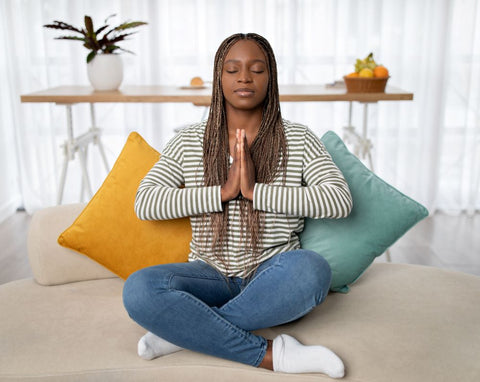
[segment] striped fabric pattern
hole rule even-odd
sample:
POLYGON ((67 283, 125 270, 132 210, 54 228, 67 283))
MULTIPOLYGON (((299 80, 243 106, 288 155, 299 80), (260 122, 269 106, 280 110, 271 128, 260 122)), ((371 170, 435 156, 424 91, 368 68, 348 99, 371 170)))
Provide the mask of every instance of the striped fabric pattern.
POLYGON ((277 254, 300 248, 299 234, 304 228, 304 217, 319 218, 342 218, 348 215, 352 207, 352 201, 348 185, 318 137, 305 126, 284 120, 284 125, 288 148, 288 159, 285 183, 282 174, 270 184, 256 184, 254 191, 253 208, 265 212, 265 226, 260 256, 254 257, 245 247, 241 234, 239 201, 235 200, 229 201, 229 219, 230 227, 227 238, 227 266, 217 260, 211 251, 205 250, 211 237, 211 230, 202 226, 202 214, 222 211, 220 186, 204 187, 203 182, 203 138, 206 122, 193 125, 183 130, 168 143, 160 159, 143 179, 138 189, 134 209, 141 220, 156 220, 171 219, 190 216, 192 228, 192 240, 190 244, 190 261, 200 259, 209 263, 229 277, 246 277, 249 271, 262 262, 277 254), (200 242, 203 232, 210 232, 205 242, 200 242))

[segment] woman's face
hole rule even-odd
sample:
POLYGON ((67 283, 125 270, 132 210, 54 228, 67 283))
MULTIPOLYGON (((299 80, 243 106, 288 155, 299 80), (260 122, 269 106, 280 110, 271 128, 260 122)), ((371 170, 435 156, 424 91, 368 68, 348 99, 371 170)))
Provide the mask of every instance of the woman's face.
POLYGON ((221 80, 223 94, 225 98, 227 111, 229 107, 239 110, 253 110, 259 108, 263 108, 263 102, 267 95, 269 76, 266 58, 263 52, 257 44, 251 40, 240 40, 231 47, 226 56, 224 62, 221 80))

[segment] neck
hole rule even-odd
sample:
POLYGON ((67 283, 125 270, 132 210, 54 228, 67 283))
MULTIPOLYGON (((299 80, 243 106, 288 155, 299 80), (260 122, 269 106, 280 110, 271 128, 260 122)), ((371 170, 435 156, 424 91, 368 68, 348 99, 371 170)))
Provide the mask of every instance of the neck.
POLYGON ((248 145, 250 146, 256 137, 258 133, 261 124, 263 113, 263 108, 259 108, 254 110, 243 111, 245 110, 232 109, 227 107, 226 113, 227 119, 228 132, 230 137, 236 137, 236 129, 244 129, 246 133, 247 141, 248 145))

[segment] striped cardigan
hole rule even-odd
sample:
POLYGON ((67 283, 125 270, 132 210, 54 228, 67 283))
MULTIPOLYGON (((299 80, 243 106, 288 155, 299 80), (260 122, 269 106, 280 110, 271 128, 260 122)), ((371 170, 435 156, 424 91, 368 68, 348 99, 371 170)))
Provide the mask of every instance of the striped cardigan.
POLYGON ((265 212, 265 226, 261 244, 261 255, 254 257, 246 247, 241 232, 238 200, 229 200, 229 231, 227 235, 227 267, 202 245, 200 232, 210 232, 207 242, 211 241, 211 230, 202 226, 202 214, 222 211, 220 185, 207 187, 203 186, 203 138, 206 122, 193 125, 183 130, 168 143, 159 160, 141 182, 136 195, 135 210, 141 220, 156 220, 171 219, 190 216, 192 228, 192 240, 190 244, 189 261, 199 259, 207 262, 229 277, 244 277, 260 263, 279 253, 300 248, 299 234, 304 228, 304 217, 317 218, 342 218, 348 215, 352 207, 352 200, 348 186, 343 176, 332 160, 321 141, 307 127, 284 120, 284 127, 287 141, 288 153, 287 169, 285 183, 281 174, 270 184, 256 184, 254 189, 253 208, 265 212))

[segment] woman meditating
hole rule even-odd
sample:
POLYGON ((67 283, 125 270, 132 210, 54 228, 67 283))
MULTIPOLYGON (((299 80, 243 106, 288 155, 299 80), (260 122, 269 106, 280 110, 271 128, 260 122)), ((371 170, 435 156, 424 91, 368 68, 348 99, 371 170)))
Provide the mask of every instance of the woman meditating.
POLYGON ((189 216, 192 228, 189 262, 154 266, 135 272, 126 281, 123 294, 125 306, 131 318, 149 332, 139 340, 138 351, 142 358, 149 359, 186 349, 284 373, 324 373, 336 379, 344 376, 344 365, 338 356, 323 346, 305 346, 289 335, 282 334, 272 340, 256 335, 252 331, 291 322, 305 315, 326 299, 331 281, 331 269, 321 254, 301 249, 298 234, 303 230, 304 218, 342 218, 348 215, 352 206, 351 196, 345 180, 321 142, 307 127, 281 119, 276 62, 271 46, 264 38, 256 34, 235 34, 222 42, 215 56, 212 101, 208 120, 184 129, 169 142, 158 161, 140 183, 134 209, 141 220, 171 219, 189 216))

